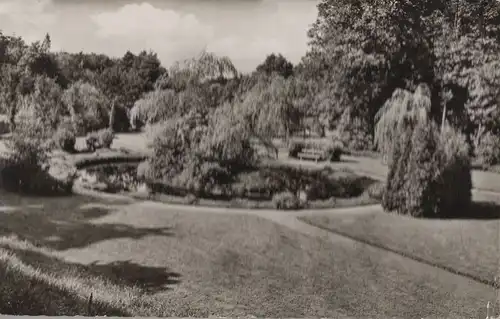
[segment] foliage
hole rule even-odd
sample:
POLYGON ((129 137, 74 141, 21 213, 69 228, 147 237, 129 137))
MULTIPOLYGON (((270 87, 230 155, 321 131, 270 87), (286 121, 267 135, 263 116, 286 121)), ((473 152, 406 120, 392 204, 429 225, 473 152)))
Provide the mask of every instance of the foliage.
POLYGON ((149 180, 151 180, 151 170, 150 165, 148 161, 142 161, 137 167, 137 179, 141 182, 145 182, 149 180))
POLYGON ((470 167, 469 151, 465 136, 455 131, 450 127, 446 127, 439 133, 435 124, 431 122, 419 122, 413 129, 409 126, 395 146, 392 161, 383 198, 383 207, 387 210, 418 217, 447 217, 456 216, 460 211, 467 210, 471 201, 471 191, 472 187, 470 167))
POLYGON ((345 112, 342 116, 338 125, 338 133, 341 141, 348 149, 356 151, 363 150, 368 150, 372 148, 373 142, 372 144, 373 137, 365 128, 369 125, 363 119, 359 118, 352 118, 349 112, 345 112))
POLYGON ((79 134, 85 134, 88 132, 104 128, 108 122, 108 113, 107 106, 108 102, 105 96, 94 86, 89 83, 78 81, 78 82, 71 84, 69 88, 64 91, 62 99, 72 119, 75 128, 79 134))
POLYGON ((288 156, 291 158, 297 158, 299 152, 300 153, 304 149, 306 145, 305 144, 303 141, 290 141, 288 148, 288 156))
POLYGON ((399 89, 395 90, 391 98, 386 101, 386 102, 376 115, 375 137, 374 141, 380 152, 387 154, 392 154, 392 148, 394 139, 399 137, 401 132, 409 122, 414 123, 421 121, 425 121, 431 110, 431 103, 430 90, 426 84, 420 84, 417 88, 414 93, 404 90, 399 89))
POLYGON ((343 145, 342 147, 341 143, 333 143, 332 141, 332 144, 327 146, 326 151, 326 159, 332 162, 339 162, 341 158, 341 156, 343 152, 343 145))
POLYGON ((408 175, 407 164, 408 163, 411 151, 412 127, 406 126, 404 131, 401 131, 398 139, 393 140, 392 153, 390 154, 391 160, 389 163, 389 170, 383 196, 382 207, 387 211, 396 211, 400 213, 404 213, 403 210, 406 200, 405 195, 406 179, 408 175))
POLYGON ((244 97, 242 103, 237 103, 238 112, 243 115, 256 135, 270 138, 278 136, 285 136, 287 139, 293 131, 300 127, 301 121, 309 103, 308 95, 309 91, 306 83, 292 77, 286 79, 277 75, 270 78, 261 78, 244 97))
POLYGON ((17 130, 7 142, 7 145, 10 150, 9 157, 4 160, 1 170, 1 179, 2 185, 6 190, 10 191, 42 195, 51 195, 65 193, 70 193, 74 175, 69 176, 69 179, 63 180, 56 179, 49 171, 48 158, 47 154, 50 150, 48 142, 36 134, 37 129, 29 130, 25 128, 23 132, 17 130))
POLYGON ((441 216, 455 216, 461 213, 468 213, 472 200, 472 187, 471 164, 469 153, 469 146, 463 133, 458 132, 449 126, 445 126, 440 136, 439 143, 440 164, 439 177, 439 193, 442 194, 441 199, 440 208, 441 216))
POLYGON ((101 146, 105 148, 110 148, 112 144, 115 137, 113 131, 109 129, 102 129, 98 131, 97 132, 98 140, 101 146))
POLYGON ((10 122, 8 116, 0 116, 0 134, 5 134, 10 132, 11 131, 10 122))
POLYGON ((312 171, 308 175, 308 181, 306 185, 306 191, 308 199, 313 200, 317 199, 322 200, 333 198, 350 198, 360 196, 367 187, 366 183, 370 184, 371 180, 352 174, 341 176, 327 170, 312 171))
POLYGON ((153 140, 153 154, 149 161, 152 174, 151 178, 155 180, 174 182, 177 186, 197 192, 207 192, 214 187, 224 187, 235 173, 253 165, 257 159, 256 155, 250 141, 250 135, 247 127, 233 111, 231 105, 227 105, 215 111, 207 117, 193 112, 182 117, 169 120, 163 123, 153 140))
POLYGON ((71 129, 66 127, 60 127, 56 132, 54 136, 54 139, 59 147, 63 150, 67 152, 74 152, 75 150, 76 138, 75 132, 71 129))
POLYGON ((442 195, 438 191, 435 178, 436 171, 440 168, 437 156, 438 139, 436 126, 423 123, 419 123, 414 130, 410 144, 411 149, 409 159, 407 165, 405 193, 405 205, 401 212, 407 214, 417 217, 424 217, 439 216, 445 212, 440 211, 439 203, 442 195))
POLYGON ((275 73, 279 74, 285 78, 287 78, 293 74, 293 64, 286 59, 282 54, 277 54, 271 53, 273 54, 268 55, 262 64, 261 64, 256 67, 256 72, 262 72, 268 75, 275 73))
POLYGON ((484 166, 491 166, 500 163, 500 137, 490 132, 486 132, 481 138, 475 150, 475 154, 477 158, 479 163, 484 166))
MULTIPOLYGON (((142 98, 136 102, 131 110, 130 120, 139 123, 150 124, 162 121, 172 117, 177 114, 180 114, 179 106, 179 99, 174 90, 166 89, 168 90, 156 90, 148 93, 142 98)), ((135 123, 130 123, 133 127, 138 125, 133 125, 135 123)))
POLYGON ((46 127, 53 130, 57 128, 60 120, 66 113, 62 100, 62 91, 60 86, 52 79, 41 76, 36 76, 34 84, 34 91, 31 93, 21 97, 18 106, 18 113, 30 114, 37 122, 39 122, 46 127))
POLYGON ((375 199, 379 201, 382 201, 383 199, 385 188, 385 184, 380 182, 376 182, 374 183, 368 187, 366 191, 369 197, 375 199))
POLYGON ((87 135, 85 140, 88 151, 93 152, 98 148, 102 147, 101 146, 99 141, 99 137, 97 133, 98 132, 89 132, 87 135))
POLYGON ((300 200, 296 195, 291 192, 283 192, 277 194, 273 196, 273 203, 275 208, 279 210, 296 210, 302 208, 303 205, 300 200))

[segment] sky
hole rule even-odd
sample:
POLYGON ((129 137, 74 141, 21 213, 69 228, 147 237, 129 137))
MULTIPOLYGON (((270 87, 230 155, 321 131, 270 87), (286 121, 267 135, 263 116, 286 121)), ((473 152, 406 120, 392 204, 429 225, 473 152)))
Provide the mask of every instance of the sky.
POLYGON ((46 33, 50 34, 52 42, 52 49, 73 52, 90 52, 105 53, 112 56, 122 56, 128 50, 137 53, 143 50, 152 50, 157 53, 164 66, 169 67, 173 62, 189 58, 205 50, 230 57, 237 68, 243 72, 250 72, 271 53, 280 53, 296 64, 307 50, 307 31, 316 18, 318 0, 118 0, 0 0, 0 29, 4 34, 21 36, 28 42, 42 40, 46 33))

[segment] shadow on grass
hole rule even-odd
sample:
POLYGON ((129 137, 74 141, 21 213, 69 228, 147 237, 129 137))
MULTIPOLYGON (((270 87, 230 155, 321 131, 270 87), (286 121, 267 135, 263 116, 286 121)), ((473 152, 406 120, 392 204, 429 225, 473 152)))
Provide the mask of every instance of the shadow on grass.
POLYGON ((54 274, 71 276, 76 272, 80 277, 89 278, 105 278, 113 284, 117 286, 134 287, 138 288, 144 293, 151 294, 171 289, 171 286, 181 283, 181 274, 172 271, 165 267, 153 267, 145 266, 129 261, 120 261, 104 264, 98 264, 98 262, 93 262, 85 265, 77 263, 68 262, 56 257, 34 250, 27 248, 16 248, 12 247, 7 244, 0 244, 0 247, 13 252, 21 261, 45 272, 54 274))
MULTIPOLYGON (((97 242, 113 239, 122 238, 138 239, 149 235, 174 236, 169 227, 143 228, 124 224, 110 223, 93 223, 91 219, 101 218, 119 209, 121 205, 101 203, 88 202, 93 199, 76 196, 72 198, 65 198, 57 201, 53 198, 36 201, 32 198, 16 198, 10 203, 20 201, 11 209, 0 210, 0 235, 6 236, 14 234, 31 242, 57 250, 64 250, 85 247, 97 242), (41 204, 41 207, 26 207, 35 204, 41 204)), ((2 198, 3 204, 9 205, 2 198)))
POLYGON ((437 217, 435 218, 431 217, 427 219, 453 220, 496 220, 496 219, 500 220, 500 204, 490 201, 474 201, 471 206, 468 210, 464 210, 457 212, 455 216, 445 217, 437 217))
MULTIPOLYGON (((89 308, 89 291, 81 286, 75 285, 75 281, 67 282, 56 279, 68 274, 71 269, 83 277, 85 273, 75 271, 78 266, 73 267, 61 260, 34 251, 22 249, 14 249, 8 246, 2 245, 9 253, 13 254, 9 259, 0 261, 0 274, 2 278, 2 284, 0 288, 0 313, 5 315, 58 316, 64 315, 69 316, 94 316, 133 316, 118 303, 110 302, 96 297, 89 308), (44 264, 51 265, 44 268, 44 264)), ((84 279, 89 280, 88 275, 84 279)))
POLYGON ((178 273, 170 271, 164 267, 147 267, 128 261, 119 261, 107 264, 97 264, 96 261, 87 266, 93 274, 99 275, 103 275, 114 283, 119 284, 124 284, 128 286, 136 286, 146 293, 154 293, 171 289, 170 286, 178 284, 181 282, 181 275, 178 273))

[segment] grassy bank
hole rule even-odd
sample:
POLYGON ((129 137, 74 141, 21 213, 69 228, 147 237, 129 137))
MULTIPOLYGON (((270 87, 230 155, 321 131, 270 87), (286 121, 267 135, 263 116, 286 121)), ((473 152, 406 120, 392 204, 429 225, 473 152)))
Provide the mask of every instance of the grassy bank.
POLYGON ((313 216, 301 217, 307 223, 345 235, 380 247, 384 247, 421 260, 436 265, 469 275, 480 280, 494 284, 495 278, 498 274, 498 249, 500 241, 499 233, 500 219, 500 207, 491 203, 480 202, 475 203, 469 218, 453 220, 417 219, 383 212, 381 209, 375 209, 369 213, 347 215, 343 214, 324 216, 313 216))
POLYGON ((25 241, 4 240, 0 249, 4 250, 3 266, 18 269, 4 284, 4 298, 11 294, 19 300, 30 300, 29 304, 15 308, 4 308, 6 313, 71 315, 76 313, 86 315, 88 296, 93 292, 96 313, 112 315, 117 312, 137 316, 184 316, 207 317, 211 315, 234 317, 248 315, 260 317, 341 317, 345 316, 378 318, 397 317, 439 317, 470 318, 483 309, 485 301, 494 298, 495 291, 485 286, 458 280, 445 272, 396 259, 390 254, 355 243, 308 236, 265 218, 239 213, 231 214, 152 206, 146 203, 113 202, 77 196, 62 198, 39 198, 2 194, 3 209, 0 213, 0 236, 16 235, 25 241), (52 292, 49 309, 45 298, 47 289, 52 292), (36 287, 23 285, 34 281, 36 287))

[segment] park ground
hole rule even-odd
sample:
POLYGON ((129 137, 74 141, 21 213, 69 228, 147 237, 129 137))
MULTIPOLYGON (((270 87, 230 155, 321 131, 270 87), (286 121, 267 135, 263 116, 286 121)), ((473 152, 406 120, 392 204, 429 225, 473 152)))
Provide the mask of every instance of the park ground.
MULTIPOLYGON (((500 211, 494 202, 500 203, 500 175, 474 171, 474 183, 477 214, 461 220, 417 220, 384 213, 378 205, 331 210, 286 212, 267 210, 246 210, 181 206, 109 197, 78 196, 58 198, 40 198, 1 193, 0 259, 4 262, 1 271, 11 285, 2 285, 0 313, 17 309, 25 314, 39 315, 41 305, 13 304, 16 295, 8 297, 14 291, 28 300, 40 300, 36 293, 44 296, 44 314, 92 314, 158 316, 253 316, 262 317, 479 318, 484 316, 486 302, 496 300, 496 289, 488 284, 498 273, 499 222, 500 211), (88 298, 92 292, 94 306, 88 307, 88 298)), ((345 157, 344 161, 336 165, 345 166, 383 179, 387 169, 376 159, 345 157)), ((126 134, 118 136, 113 147, 137 150, 145 145, 143 136, 126 134)))

